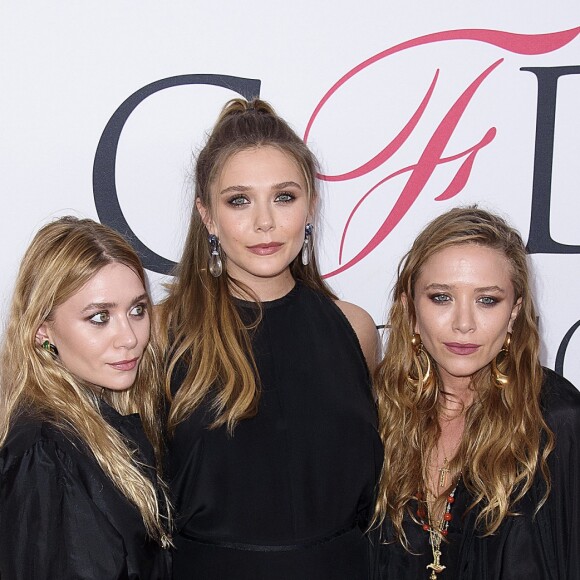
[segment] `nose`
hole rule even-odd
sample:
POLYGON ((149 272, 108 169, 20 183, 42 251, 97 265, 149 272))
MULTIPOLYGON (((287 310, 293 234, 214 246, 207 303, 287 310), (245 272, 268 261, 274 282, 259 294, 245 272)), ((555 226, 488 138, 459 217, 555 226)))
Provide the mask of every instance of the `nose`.
POLYGON ((262 204, 256 204, 255 227, 256 231, 260 231, 265 232, 269 231, 275 228, 275 222, 273 213, 273 209, 269 203, 262 204))
POLYGON ((473 305, 467 301, 458 301, 454 310, 453 329, 463 333, 472 332, 476 327, 473 305))
POLYGON ((134 348, 138 344, 138 339, 136 334, 130 321, 126 319, 119 322, 119 325, 115 336, 114 345, 117 348, 124 348, 129 350, 134 348))

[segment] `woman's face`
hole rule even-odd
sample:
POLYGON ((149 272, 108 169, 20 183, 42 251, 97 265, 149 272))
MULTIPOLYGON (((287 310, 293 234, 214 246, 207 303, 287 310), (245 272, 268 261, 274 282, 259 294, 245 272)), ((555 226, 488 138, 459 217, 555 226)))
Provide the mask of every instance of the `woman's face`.
POLYGON ((445 388, 462 388, 468 386, 470 378, 474 373, 489 364, 501 349, 507 333, 511 329, 520 307, 521 299, 516 300, 511 277, 511 264, 504 254, 497 250, 474 244, 465 244, 446 248, 430 257, 425 263, 416 281, 414 293, 416 316, 415 332, 420 334, 424 347, 436 362, 445 388))
POLYGON ((113 263, 105 266, 94 275, 82 288, 54 310, 52 319, 44 323, 38 331, 37 338, 42 343, 46 338, 57 347, 59 360, 75 376, 95 386, 120 391, 130 388, 135 380, 140 360, 148 342, 150 333, 149 302, 146 291, 140 279, 132 269, 120 263, 113 263))
POLYGON ((227 268, 230 276, 248 286, 263 300, 273 299, 286 293, 294 284, 289 268, 290 264, 300 251, 304 240, 305 226, 309 218, 309 197, 305 180, 299 167, 289 155, 274 147, 266 146, 242 151, 231 156, 211 189, 213 211, 211 216, 198 200, 197 207, 209 232, 218 236, 223 250, 227 257, 227 268))

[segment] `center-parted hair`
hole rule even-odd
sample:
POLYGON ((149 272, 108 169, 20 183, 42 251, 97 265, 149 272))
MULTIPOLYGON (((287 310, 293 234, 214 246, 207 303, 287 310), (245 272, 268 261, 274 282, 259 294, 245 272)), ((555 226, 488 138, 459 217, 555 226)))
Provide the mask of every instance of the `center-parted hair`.
MULTIPOLYGON (((162 305, 162 338, 167 341, 167 364, 166 389, 168 397, 173 400, 169 418, 170 431, 188 416, 211 393, 215 427, 225 424, 231 433, 239 420, 252 416, 257 412, 259 389, 248 329, 239 317, 231 295, 232 288, 255 300, 254 292, 227 274, 227 256, 222 252, 225 273, 215 279, 208 271, 209 248, 207 230, 194 203, 185 247, 167 298, 162 305), (171 379, 180 363, 188 369, 183 383, 173 398, 171 391, 171 379)), ((318 192, 316 187, 317 161, 305 143, 273 109, 269 104, 261 100, 234 99, 225 105, 195 164, 195 196, 210 213, 214 212, 212 189, 229 159, 238 152, 263 147, 275 147, 291 158, 303 173, 312 214, 317 206, 318 192)), ((314 252, 309 264, 305 266, 298 255, 290 265, 292 277, 335 298, 319 274, 314 252)))
POLYGON ((425 263, 434 255, 448 247, 473 244, 496 250, 507 258, 516 300, 521 299, 521 307, 513 325, 509 356, 502 367, 509 380, 504 388, 497 388, 489 364, 470 379, 475 401, 466 410, 464 434, 457 453, 452 463, 452 470, 461 471, 464 482, 473 499, 472 507, 479 507, 477 522, 484 534, 492 534, 529 489, 536 473, 540 471, 547 485, 546 497, 550 488, 546 458, 553 448, 553 437, 543 418, 540 407, 540 393, 543 375, 539 360, 539 338, 536 315, 530 284, 527 253, 519 233, 497 215, 476 207, 454 208, 435 219, 425 227, 399 265, 388 322, 390 326, 385 355, 375 374, 375 387, 378 395, 380 432, 385 448, 385 459, 380 481, 375 521, 391 521, 396 537, 406 546, 402 523, 406 511, 415 519, 409 507, 418 493, 425 493, 424 482, 428 480, 428 459, 441 434, 438 419, 445 388, 436 372, 432 381, 409 380, 409 376, 416 377, 411 340, 416 320, 414 300, 416 282, 425 263))
MULTIPOLYGON (((99 465, 116 486, 138 509, 150 536, 161 542, 166 537, 167 515, 159 511, 156 487, 143 472, 134 455, 121 436, 101 415, 97 395, 94 388, 69 372, 59 359, 40 345, 36 338, 37 331, 44 322, 52 319, 55 309, 78 291, 105 266, 112 263, 120 263, 134 271, 146 288, 146 279, 142 265, 134 250, 117 232, 92 220, 63 217, 41 228, 32 241, 23 258, 17 278, 0 360, 0 446, 4 443, 10 427, 18 415, 22 413, 47 421, 81 441, 94 456, 99 465)), ((162 397, 158 349, 151 340, 143 353, 133 387, 123 392, 108 391, 107 401, 121 414, 139 413, 146 433, 154 448, 160 464, 160 424, 162 397)))

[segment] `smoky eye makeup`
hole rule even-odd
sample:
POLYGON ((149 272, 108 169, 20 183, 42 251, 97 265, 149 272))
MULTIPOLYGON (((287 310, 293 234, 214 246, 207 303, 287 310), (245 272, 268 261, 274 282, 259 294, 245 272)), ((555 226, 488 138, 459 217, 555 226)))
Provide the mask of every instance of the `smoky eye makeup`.
POLYGON ((95 325, 99 326, 105 324, 110 320, 110 316, 108 311, 100 311, 93 314, 87 318, 88 321, 95 325))
POLYGON ((484 306, 494 306, 498 304, 502 301, 502 298, 501 298, 497 296, 492 296, 486 295, 488 296, 481 296, 477 301, 484 306))
POLYGON ((449 302, 452 298, 447 294, 439 292, 434 292, 436 293, 428 293, 427 295, 428 299, 435 303, 439 304, 443 304, 449 302))
POLYGON ((280 192, 276 197, 276 202, 281 203, 290 203, 296 199, 296 195, 290 192, 280 192))
POLYGON ((130 309, 130 315, 136 318, 143 318, 147 312, 148 308, 147 304, 144 302, 137 304, 130 309))
POLYGON ((238 194, 236 195, 230 196, 226 201, 227 204, 234 207, 240 207, 246 205, 250 203, 247 197, 243 195, 238 194))

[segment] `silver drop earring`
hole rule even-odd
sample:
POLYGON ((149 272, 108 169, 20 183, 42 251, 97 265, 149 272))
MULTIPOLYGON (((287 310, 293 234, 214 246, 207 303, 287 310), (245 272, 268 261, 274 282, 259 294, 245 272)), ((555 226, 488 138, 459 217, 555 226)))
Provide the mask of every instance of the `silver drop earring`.
POLYGON ((208 237, 210 248, 210 255, 208 265, 209 271, 212 276, 217 278, 221 275, 223 271, 223 267, 219 249, 219 240, 217 236, 211 233, 208 237))
POLYGON ((311 223, 307 223, 305 227, 305 235, 303 244, 302 248, 301 257, 302 264, 305 266, 309 264, 311 259, 312 251, 312 240, 313 226, 311 223))

